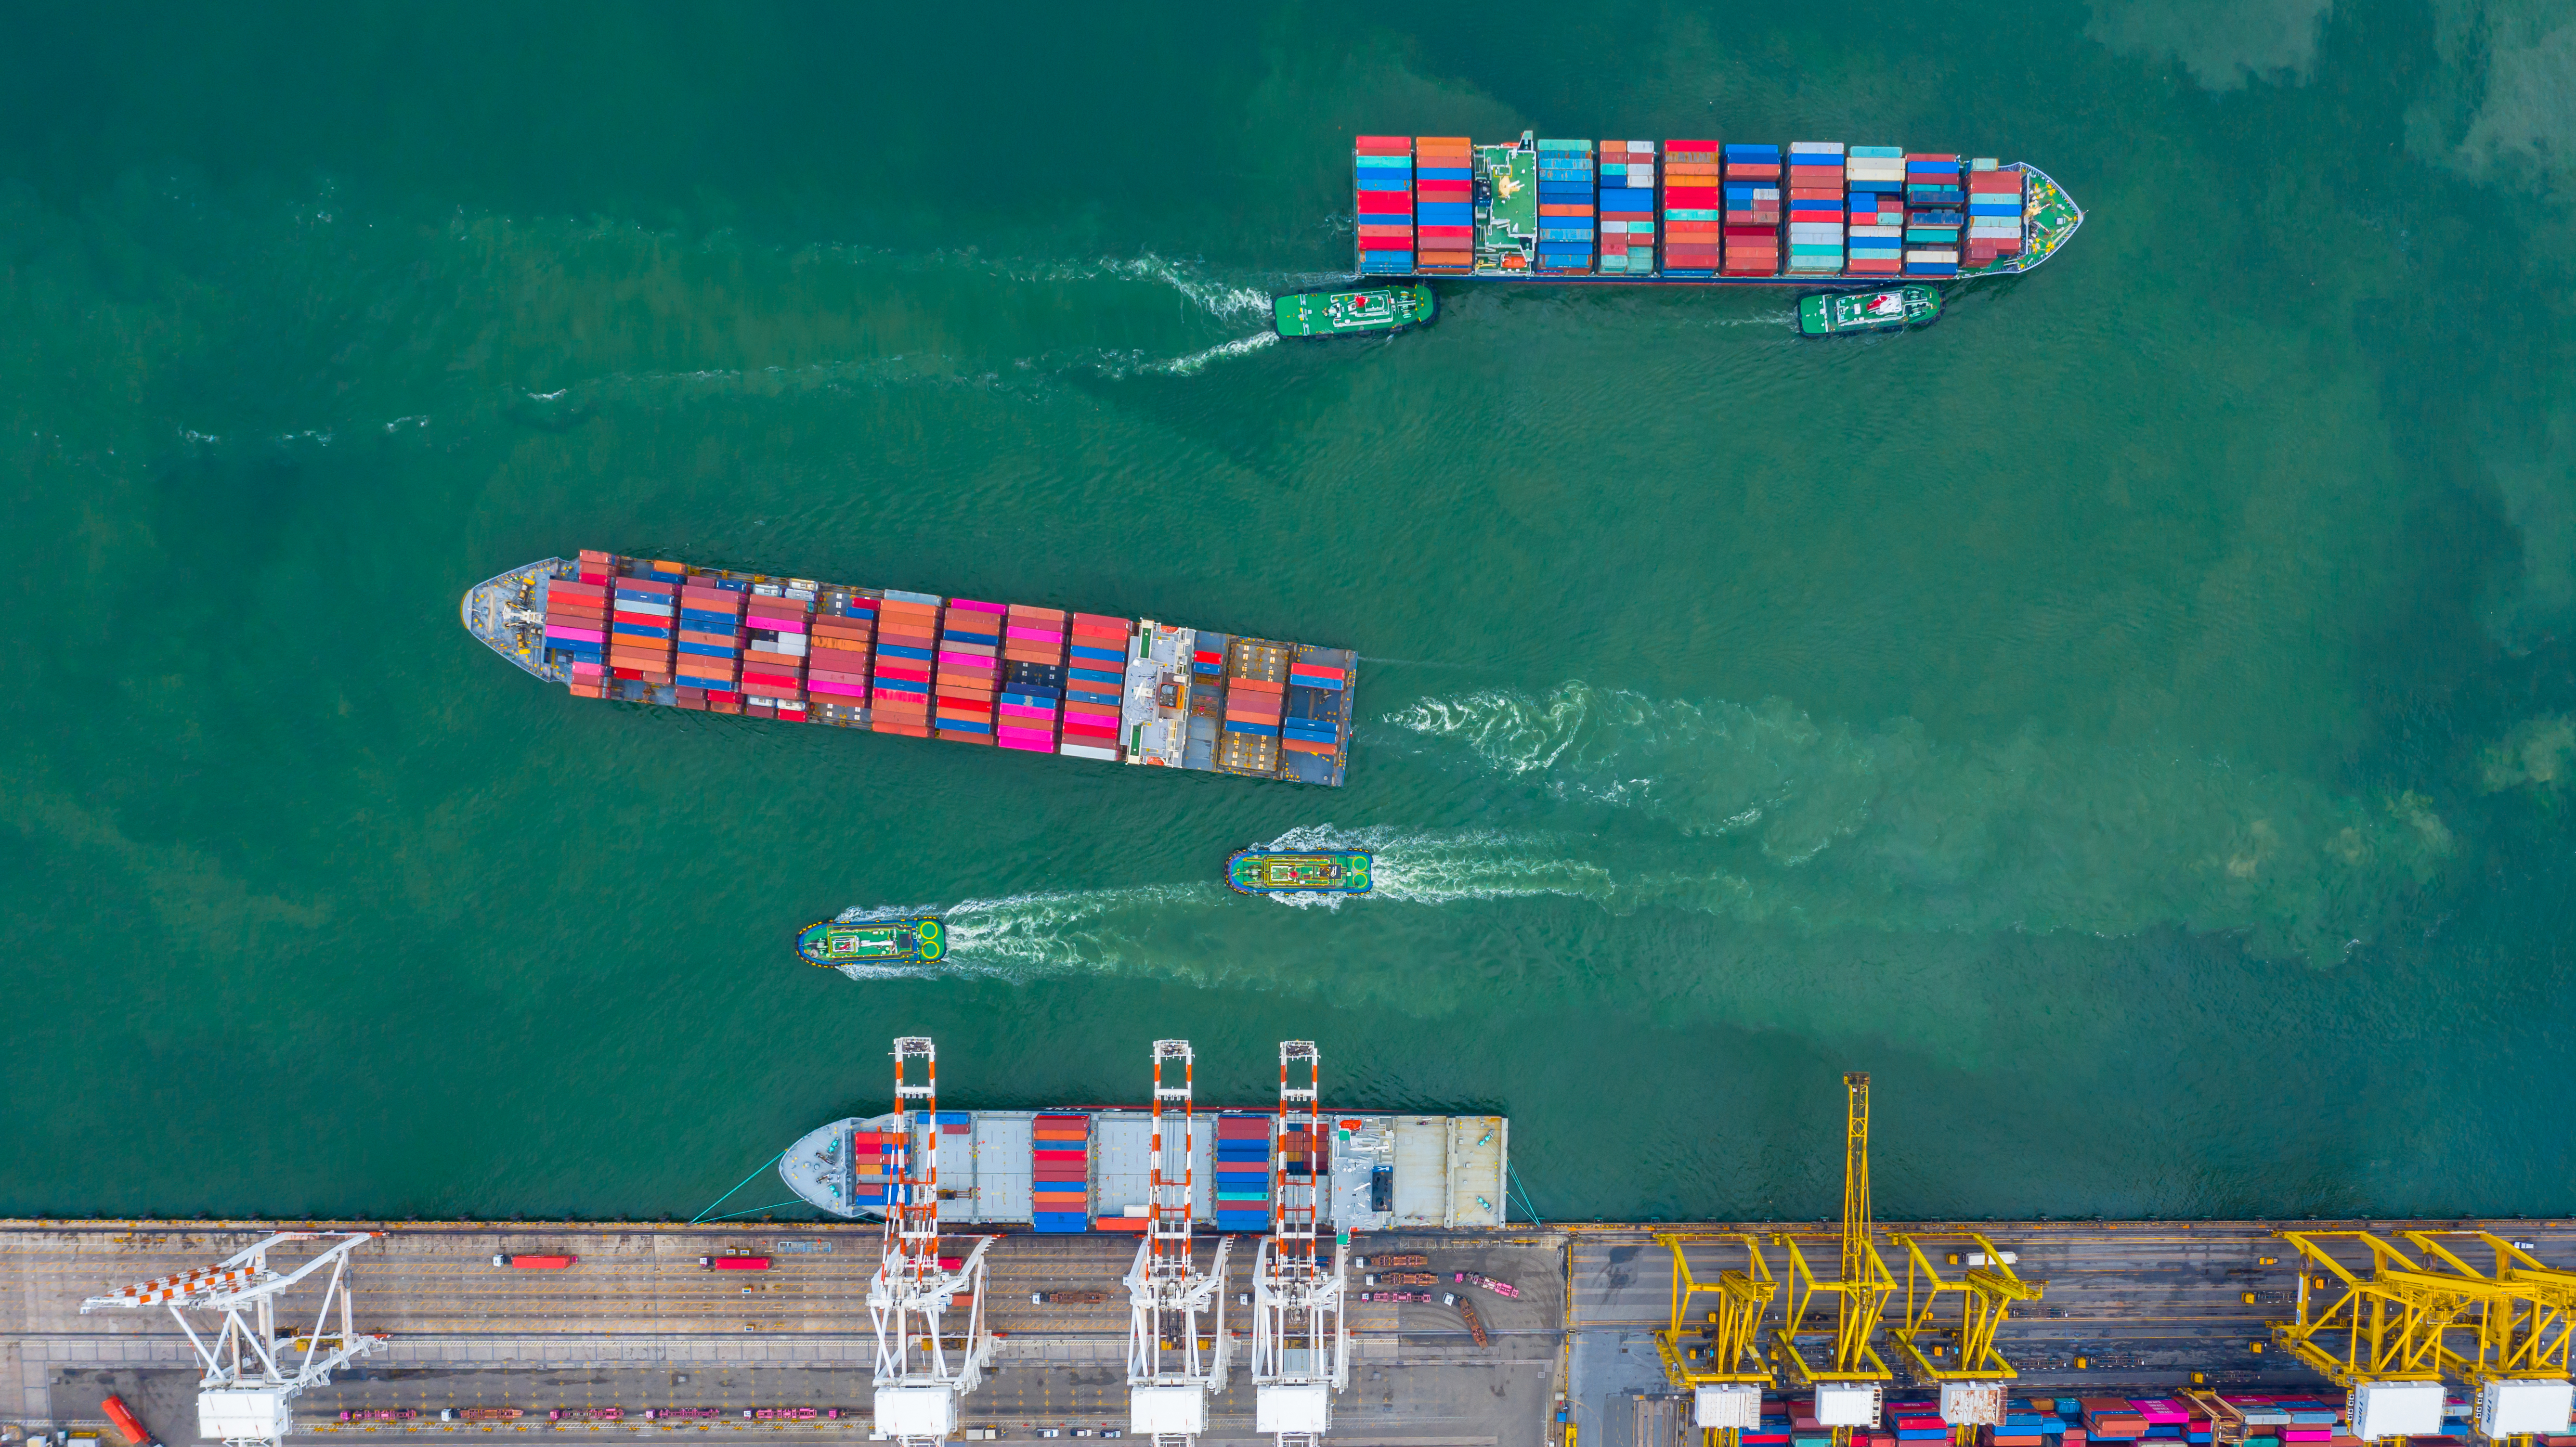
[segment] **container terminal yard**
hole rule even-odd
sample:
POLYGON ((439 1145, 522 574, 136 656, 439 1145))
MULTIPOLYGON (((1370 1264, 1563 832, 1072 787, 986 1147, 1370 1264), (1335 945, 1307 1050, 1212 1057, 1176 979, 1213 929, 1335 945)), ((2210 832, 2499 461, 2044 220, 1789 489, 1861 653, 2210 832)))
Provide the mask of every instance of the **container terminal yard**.
MULTIPOLYGON (((1161 1042, 1154 1214, 1143 1233, 941 1227, 930 1160, 909 1161, 885 1222, 336 1222, 24 1220, 0 1222, 0 1422, 26 1438, 114 1447, 123 1410, 160 1443, 388 1434, 431 1439, 569 1435, 600 1444, 695 1434, 702 1440, 1144 1437, 1159 1445, 1335 1442, 1403 1447, 1897 1447, 1912 1441, 1998 1447, 2084 1447, 2095 1441, 2346 1443, 2397 1438, 2568 1443, 2568 1310, 2576 1301, 2576 1221, 1889 1222, 1870 1214, 1865 1077, 1850 1077, 1843 1221, 1534 1224, 1348 1232, 1310 1230, 1312 1196, 1284 1169, 1266 1234, 1192 1229, 1186 1045, 1161 1042)), ((1280 1162, 1315 1158, 1312 1077, 1283 1078, 1280 1162)), ((926 1075, 899 1100, 929 1109, 926 1075)))

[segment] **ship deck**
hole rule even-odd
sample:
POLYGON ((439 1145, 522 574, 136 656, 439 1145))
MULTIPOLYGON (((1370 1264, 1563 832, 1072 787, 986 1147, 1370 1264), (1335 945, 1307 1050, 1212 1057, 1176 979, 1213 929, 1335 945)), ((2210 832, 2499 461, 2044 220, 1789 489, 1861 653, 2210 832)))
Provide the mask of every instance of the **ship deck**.
MULTIPOLYGON (((1508 1173, 1508 1123, 1503 1117, 1336 1112, 1330 1118, 1359 1128, 1333 1131, 1332 1162, 1321 1212, 1325 1223, 1348 1230, 1499 1227, 1504 1224, 1508 1173)), ((1037 1112, 973 1111, 966 1131, 941 1135, 938 1160, 941 1220, 959 1225, 1022 1224, 1031 1220, 1033 1122, 1037 1112)), ((1137 1220, 1147 1201, 1150 1116, 1142 1110, 1079 1111, 1092 1117, 1087 1188, 1094 1218, 1137 1220)), ((894 1122, 892 1114, 840 1120, 813 1130, 789 1147, 779 1162, 780 1179, 799 1197, 820 1208, 849 1218, 846 1142, 852 1130, 884 1130, 894 1122)), ((1215 1220, 1215 1110, 1202 1110, 1193 1161, 1197 1176, 1194 1219, 1207 1224, 1215 1220)), ((932 1126, 915 1127, 915 1153, 925 1150, 932 1126)))

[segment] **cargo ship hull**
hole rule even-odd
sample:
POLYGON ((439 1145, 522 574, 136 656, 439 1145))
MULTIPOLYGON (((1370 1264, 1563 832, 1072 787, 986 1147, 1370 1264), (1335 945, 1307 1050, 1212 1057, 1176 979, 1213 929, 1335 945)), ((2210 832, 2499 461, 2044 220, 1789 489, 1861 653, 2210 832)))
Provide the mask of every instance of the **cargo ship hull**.
POLYGON ((1829 142, 1753 144, 1695 140, 1633 141, 1553 140, 1526 131, 1516 142, 1484 143, 1460 137, 1358 136, 1353 153, 1356 273, 1362 281, 1446 277, 1531 283, 1690 286, 1886 285, 1897 280, 1944 280, 2019 274, 2047 262, 2081 226, 2084 212, 2055 180, 2031 164, 1829 142))
MULTIPOLYGON (((918 1160, 936 1130, 940 1220, 962 1226, 1018 1226, 1043 1232, 1142 1232, 1152 1125, 1142 1109, 1081 1108, 1061 1111, 944 1111, 914 1129, 911 1146, 918 1160)), ((1328 1165, 1320 1194, 1325 1225, 1343 1230, 1498 1228, 1504 1224, 1509 1167, 1507 1119, 1354 1112, 1328 1116, 1328 1165)), ((1275 1192, 1274 1111, 1201 1111, 1196 1115, 1195 1219, 1219 1233, 1266 1233, 1275 1192)), ((838 1120, 797 1140, 780 1159, 779 1176, 796 1195, 832 1216, 881 1218, 895 1141, 892 1115, 838 1120)))
POLYGON ((497 575, 467 590, 460 608, 464 627, 514 666, 582 697, 817 724, 1061 757, 1335 786, 1346 780, 1358 657, 1354 651, 1160 622, 584 552, 575 559, 551 558, 497 575))

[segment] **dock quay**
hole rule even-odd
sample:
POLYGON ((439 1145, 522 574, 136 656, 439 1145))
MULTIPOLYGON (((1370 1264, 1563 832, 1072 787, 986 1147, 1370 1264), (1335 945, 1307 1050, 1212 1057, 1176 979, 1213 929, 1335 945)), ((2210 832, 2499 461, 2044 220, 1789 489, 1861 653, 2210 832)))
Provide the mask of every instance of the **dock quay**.
MULTIPOLYGON (((189 1342, 163 1309, 79 1313, 82 1298, 216 1261, 276 1230, 382 1230, 349 1258, 357 1328, 388 1340, 296 1401, 296 1434, 440 1437, 572 1435, 603 1444, 689 1433, 711 1440, 868 1436, 871 1334, 865 1298, 883 1236, 875 1223, 18 1221, 0 1222, 0 1417, 22 1434, 107 1429, 99 1403, 115 1391, 168 1443, 194 1441, 196 1372, 189 1342), (769 1256, 771 1269, 749 1275, 705 1270, 700 1257, 740 1252, 769 1256), (513 1422, 440 1422, 439 1408, 521 1407, 513 1422), (493 1265, 494 1256, 573 1255, 570 1269, 526 1272, 493 1265), (548 1421, 548 1410, 611 1408, 620 1420, 548 1421), (743 1419, 744 1410, 816 1407, 813 1420, 743 1419), (648 1407, 719 1410, 677 1423, 642 1419, 648 1407)), ((1455 1310, 1439 1304, 1354 1303, 1352 1382, 1335 1400, 1331 1441, 1389 1447, 1549 1447, 1571 1439, 1584 1447, 1672 1447, 1689 1433, 1687 1400, 1666 1381, 1652 1334, 1670 1324, 1674 1239, 1696 1275, 1713 1276, 1740 1235, 1834 1233, 1833 1222, 1581 1224, 1362 1234, 1353 1253, 1420 1253, 1444 1280, 1460 1271, 1514 1283, 1518 1299, 1474 1292, 1488 1341, 1479 1347, 1455 1310)), ((2300 1268, 2276 1231, 2494 1231, 2552 1264, 2576 1262, 2576 1222, 2444 1219, 2411 1222, 2219 1221, 1881 1223, 1924 1239, 1973 1230, 2018 1257, 2016 1270, 2046 1293, 2011 1317, 1998 1341, 2018 1372, 2014 1392, 2327 1388, 2321 1377, 2283 1350, 2255 1350, 2288 1311, 2300 1268)), ((1136 1248, 1125 1236, 1006 1233, 989 1248, 988 1322, 1000 1339, 992 1373, 966 1406, 972 1436, 1091 1435, 1125 1427, 1127 1304, 1119 1282, 1136 1248), (1098 1302, 1042 1304, 1033 1295, 1097 1292, 1098 1302)), ((1255 1445, 1249 1385, 1241 1372, 1214 1402, 1204 1443, 1255 1445)), ((1246 1330, 1233 1293, 1249 1288, 1252 1251, 1229 1262, 1227 1331, 1246 1330)))

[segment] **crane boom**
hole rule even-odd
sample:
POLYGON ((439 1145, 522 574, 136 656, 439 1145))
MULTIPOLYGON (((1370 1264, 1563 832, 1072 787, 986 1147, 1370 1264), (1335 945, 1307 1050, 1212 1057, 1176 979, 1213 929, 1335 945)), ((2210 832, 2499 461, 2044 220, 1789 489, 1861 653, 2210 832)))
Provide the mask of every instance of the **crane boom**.
POLYGON ((869 1288, 868 1303, 875 1335, 874 1418, 877 1431, 910 1447, 935 1447, 956 1431, 961 1399, 977 1388, 997 1346, 983 1319, 989 1237, 979 1238, 963 1259, 943 1258, 938 1217, 937 1157, 940 1132, 936 1109, 935 1046, 929 1037, 898 1037, 893 1043, 895 1086, 895 1158, 879 1266, 869 1288), (967 1323, 962 1337, 943 1334, 943 1319, 958 1300, 966 1301, 967 1323))
POLYGON ((1131 1325, 1128 1359, 1131 1431, 1154 1439, 1158 1447, 1185 1447, 1206 1430, 1209 1398, 1225 1386, 1231 1342, 1224 1329, 1222 1291, 1231 1239, 1220 1237, 1211 1269, 1196 1268, 1193 1239, 1195 1136, 1193 1101, 1194 1054, 1186 1040, 1155 1041, 1147 1232, 1125 1281, 1130 1293, 1131 1325))
POLYGON ((294 1399, 309 1386, 328 1384, 333 1371, 388 1340, 384 1335, 356 1333, 350 1287, 350 1255, 357 1246, 384 1235, 381 1231, 329 1232, 276 1232, 215 1265, 139 1283, 82 1301, 81 1314, 106 1309, 166 1306, 191 1343, 201 1366, 198 1405, 201 1437, 219 1439, 234 1447, 274 1447, 291 1428, 294 1399), (318 1278, 321 1287, 312 1327, 280 1333, 277 1318, 282 1295, 318 1278), (286 1271, 271 1268, 267 1256, 278 1246, 299 1241, 328 1241, 317 1255, 286 1271), (188 1318, 190 1310, 221 1314, 210 1341, 188 1318))
POLYGON ((1831 1430, 1834 1447, 1848 1447, 1853 1428, 1877 1426, 1884 1383, 1893 1375, 1875 1349, 1874 1341, 1887 1299, 1896 1289, 1895 1279, 1875 1245, 1869 1185, 1868 1145, 1869 1123, 1868 1074, 1855 1071, 1844 1076, 1845 1096, 1843 1227, 1839 1233, 1840 1275, 1830 1282, 1816 1277, 1794 1232, 1777 1233, 1773 1240, 1786 1252, 1790 1292, 1783 1325, 1774 1332, 1774 1361, 1790 1378, 1814 1388, 1814 1420, 1831 1430), (1836 1297, 1836 1318, 1827 1360, 1821 1365, 1808 1360, 1798 1343, 1819 1295, 1836 1297))
POLYGON ((1271 1435, 1281 1447, 1313 1447, 1329 1426, 1331 1397, 1348 1385, 1349 1343, 1344 1308, 1346 1277, 1343 1247, 1336 1241, 1327 1260, 1319 1232, 1319 1182, 1330 1159, 1320 1112, 1320 1055, 1313 1041, 1287 1041, 1280 1044, 1280 1094, 1272 1142, 1273 1223, 1255 1261, 1253 1342, 1256 1430, 1271 1435))

